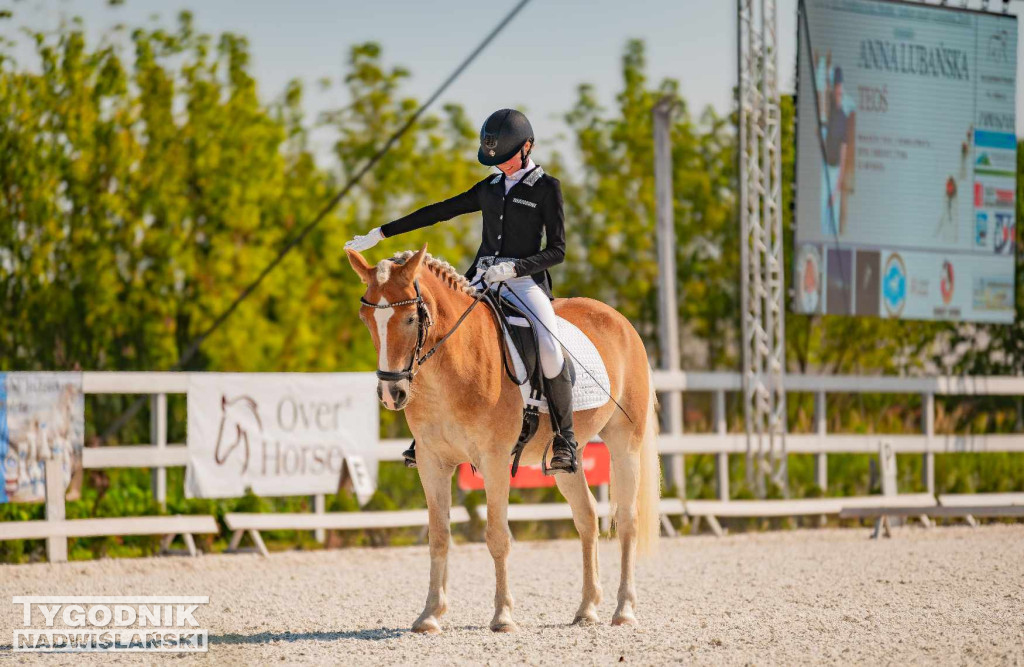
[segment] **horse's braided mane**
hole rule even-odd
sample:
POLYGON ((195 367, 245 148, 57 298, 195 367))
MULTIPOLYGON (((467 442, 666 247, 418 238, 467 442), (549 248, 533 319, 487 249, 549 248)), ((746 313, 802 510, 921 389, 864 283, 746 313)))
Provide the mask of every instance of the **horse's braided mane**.
MULTIPOLYGON (((476 296, 478 290, 470 284, 469 280, 447 261, 433 256, 429 253, 426 253, 422 264, 427 268, 447 286, 451 289, 463 292, 471 296, 476 296)), ((398 253, 388 260, 400 265, 405 264, 416 252, 412 250, 407 250, 398 253)))

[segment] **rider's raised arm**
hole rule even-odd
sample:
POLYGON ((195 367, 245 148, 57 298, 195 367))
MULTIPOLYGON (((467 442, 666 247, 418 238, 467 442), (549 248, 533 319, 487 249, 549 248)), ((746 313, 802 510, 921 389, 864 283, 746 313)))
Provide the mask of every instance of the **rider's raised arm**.
POLYGON ((563 200, 559 180, 548 176, 552 182, 552 191, 545 196, 540 205, 544 223, 546 243, 544 249, 537 253, 514 261, 517 276, 523 276, 530 275, 544 271, 562 262, 565 257, 565 238, 563 200))
POLYGON ((423 207, 412 213, 387 224, 381 226, 381 233, 385 238, 432 225, 438 222, 448 220, 456 216, 481 210, 479 191, 482 185, 488 181, 485 179, 465 192, 449 199, 423 207))

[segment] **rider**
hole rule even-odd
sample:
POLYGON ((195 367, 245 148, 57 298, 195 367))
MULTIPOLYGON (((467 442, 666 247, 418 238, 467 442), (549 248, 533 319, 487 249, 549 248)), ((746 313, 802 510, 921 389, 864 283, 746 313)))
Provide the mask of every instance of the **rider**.
MULTIPOLYGON (((482 242, 466 278, 491 285, 504 281, 508 298, 531 319, 539 341, 541 366, 549 409, 555 431, 550 468, 560 472, 575 472, 577 468, 576 443, 573 431, 572 389, 569 369, 560 344, 552 335, 558 328, 552 304, 551 279, 548 269, 562 262, 565 255, 564 213, 560 182, 537 166, 530 156, 534 143, 533 129, 525 115, 513 109, 502 109, 490 115, 481 128, 478 161, 488 167, 496 166, 502 173, 489 175, 466 192, 441 202, 426 206, 404 217, 371 230, 346 243, 346 249, 364 250, 387 238, 471 212, 482 211, 483 223, 482 242), (542 248, 542 235, 546 241, 542 248)), ((414 451, 407 451, 408 457, 414 461, 414 451)))

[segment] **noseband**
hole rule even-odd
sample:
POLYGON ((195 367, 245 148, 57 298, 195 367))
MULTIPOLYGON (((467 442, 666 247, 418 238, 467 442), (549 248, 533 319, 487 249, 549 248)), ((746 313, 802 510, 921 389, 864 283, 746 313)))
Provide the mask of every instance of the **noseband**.
POLYGON ((414 280, 414 286, 416 294, 415 298, 386 304, 374 304, 361 297, 360 302, 365 306, 378 309, 383 309, 415 304, 417 312, 418 323, 417 340, 416 346, 406 369, 401 371, 388 371, 377 369, 376 374, 379 380, 392 382, 405 379, 411 382, 418 368, 431 354, 425 355, 419 359, 420 353, 425 343, 432 322, 429 311, 420 291, 418 280, 414 280))
POLYGON ((416 304, 418 321, 417 343, 406 369, 401 371, 388 371, 377 369, 376 374, 379 380, 393 382, 403 380, 407 380, 411 383, 420 366, 428 360, 457 329, 484 296, 485 292, 481 291, 455 324, 431 349, 420 357, 420 353, 426 342, 432 322, 429 310, 419 288, 418 280, 413 281, 416 297, 392 303, 374 304, 361 297, 360 301, 363 306, 380 309, 416 304))

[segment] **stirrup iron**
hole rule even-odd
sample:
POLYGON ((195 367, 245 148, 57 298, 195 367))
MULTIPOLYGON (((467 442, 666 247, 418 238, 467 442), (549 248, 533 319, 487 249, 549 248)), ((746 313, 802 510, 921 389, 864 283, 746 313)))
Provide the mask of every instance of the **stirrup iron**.
POLYGON ((542 455, 541 462, 542 473, 546 476, 552 476, 563 473, 575 474, 579 469, 579 462, 576 448, 570 448, 571 454, 571 464, 567 467, 551 467, 547 465, 548 453, 552 448, 555 438, 562 437, 557 433, 553 439, 548 442, 542 455))

